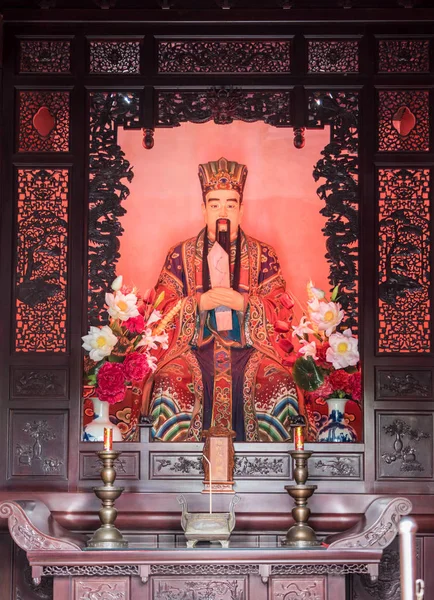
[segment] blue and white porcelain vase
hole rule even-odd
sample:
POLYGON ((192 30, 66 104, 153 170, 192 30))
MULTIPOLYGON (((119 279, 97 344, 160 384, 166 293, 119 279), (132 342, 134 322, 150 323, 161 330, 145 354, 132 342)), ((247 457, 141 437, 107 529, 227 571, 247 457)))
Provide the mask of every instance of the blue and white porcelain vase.
POLYGON ((123 441, 123 437, 120 428, 111 422, 109 416, 109 404, 95 397, 90 399, 92 400, 94 409, 94 419, 89 424, 84 427, 83 437, 83 441, 98 442, 104 442, 104 428, 111 428, 113 431, 113 442, 123 441))
POLYGON ((347 402, 347 398, 331 398, 326 400, 328 407, 328 418, 325 424, 318 430, 318 442, 357 442, 357 437, 355 431, 349 424, 345 423, 344 417, 345 411, 345 406, 347 402))

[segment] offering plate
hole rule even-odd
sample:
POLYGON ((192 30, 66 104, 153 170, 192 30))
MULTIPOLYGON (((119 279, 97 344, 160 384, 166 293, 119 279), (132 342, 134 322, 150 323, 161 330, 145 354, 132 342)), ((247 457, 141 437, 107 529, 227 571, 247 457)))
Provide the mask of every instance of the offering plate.
POLYGON ((182 507, 181 524, 187 540, 187 548, 194 548, 198 541, 218 542, 226 549, 229 545, 229 538, 235 526, 235 517, 234 508, 240 499, 236 494, 231 501, 228 513, 188 513, 187 502, 182 494, 176 498, 182 507))

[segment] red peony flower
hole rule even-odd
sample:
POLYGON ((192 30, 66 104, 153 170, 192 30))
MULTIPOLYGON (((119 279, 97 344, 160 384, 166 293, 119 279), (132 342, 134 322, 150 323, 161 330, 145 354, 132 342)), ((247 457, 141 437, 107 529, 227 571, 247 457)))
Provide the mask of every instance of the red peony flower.
POLYGON ((350 393, 349 386, 349 376, 347 372, 341 369, 330 372, 329 378, 329 382, 335 392, 336 391, 341 390, 348 394, 350 393))
POLYGON ((96 394, 98 398, 102 401, 106 401, 110 404, 114 404, 122 401, 125 397, 126 387, 120 390, 114 394, 111 394, 106 392, 100 388, 96 388, 96 394))
POLYGON ((142 333, 145 327, 145 322, 144 318, 140 313, 138 316, 134 317, 130 317, 129 319, 124 322, 124 326, 132 333, 142 333))
POLYGON ((274 323, 274 330, 279 333, 286 333, 290 331, 290 326, 288 322, 286 321, 280 320, 276 320, 274 323))
POLYGON ((126 389, 125 384, 125 374, 123 366, 118 363, 112 363, 106 362, 99 370, 97 376, 98 387, 96 393, 99 399, 113 404, 121 401, 124 397, 126 389))
POLYGON ((326 377, 322 385, 316 390, 308 394, 308 399, 312 401, 316 400, 320 398, 325 399, 332 395, 334 391, 334 389, 330 383, 328 377, 326 377))
POLYGON ((291 297, 286 293, 285 293, 280 296, 280 301, 283 307, 289 310, 290 309, 292 309, 294 305, 294 303, 291 297))
POLYGON ((284 352, 288 353, 292 351, 293 349, 293 344, 288 339, 282 338, 279 342, 279 346, 284 352))
POLYGON ((361 401, 362 392, 361 377, 361 372, 357 372, 349 375, 348 382, 349 393, 354 401, 361 401))
POLYGON ((326 356, 327 349, 331 346, 330 345, 328 341, 321 344, 317 344, 317 353, 318 364, 325 365, 326 362, 330 367, 330 363, 327 363, 326 356))
POLYGON ((143 354, 138 353, 140 352, 134 352, 127 355, 124 361, 123 365, 125 373, 126 378, 130 381, 141 380, 145 378, 151 371, 148 362, 147 357, 143 354))

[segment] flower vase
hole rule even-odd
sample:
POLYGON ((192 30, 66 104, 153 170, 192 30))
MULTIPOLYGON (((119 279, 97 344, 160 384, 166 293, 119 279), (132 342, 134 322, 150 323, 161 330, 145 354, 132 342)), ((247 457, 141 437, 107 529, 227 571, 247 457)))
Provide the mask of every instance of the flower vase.
POLYGON ((357 442, 357 437, 355 431, 351 426, 345 422, 344 418, 345 410, 345 406, 347 402, 347 398, 330 398, 326 400, 328 407, 328 417, 326 423, 319 429, 317 441, 320 442, 357 442))
POLYGON ((98 442, 104 442, 104 428, 111 428, 113 431, 113 441, 118 442, 123 441, 123 437, 120 428, 111 422, 109 416, 109 404, 95 397, 91 399, 93 403, 94 411, 94 419, 89 424, 84 427, 83 437, 83 441, 98 442))

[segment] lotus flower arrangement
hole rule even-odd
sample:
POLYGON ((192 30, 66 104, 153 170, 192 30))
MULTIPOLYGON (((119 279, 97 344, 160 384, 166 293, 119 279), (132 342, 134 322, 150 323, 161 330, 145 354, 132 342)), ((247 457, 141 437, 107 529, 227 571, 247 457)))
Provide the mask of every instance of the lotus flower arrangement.
POLYGON ((307 309, 298 325, 292 325, 293 337, 297 337, 300 344, 292 369, 294 379, 299 388, 305 391, 306 400, 314 401, 320 399, 329 405, 329 421, 323 434, 319 431, 319 441, 355 441, 355 435, 350 427, 344 424, 344 409, 346 400, 351 399, 360 406, 361 398, 361 375, 359 365, 358 341, 350 329, 341 327, 345 314, 338 300, 339 288, 335 287, 329 300, 323 290, 317 288, 310 282, 307 287, 308 295, 307 309))
POLYGON ((326 399, 330 397, 349 398, 360 402, 361 394, 360 371, 358 367, 359 362, 358 341, 353 335, 351 329, 338 330, 345 316, 340 304, 336 301, 339 293, 338 286, 334 288, 330 300, 327 299, 324 291, 313 286, 311 281, 308 285, 308 293, 307 314, 303 315, 298 325, 292 325, 293 336, 298 338, 300 346, 293 365, 293 376, 296 383, 299 387, 314 396, 326 399))
POLYGON ((85 384, 95 388, 97 398, 110 404, 121 402, 124 398, 129 382, 145 380, 156 368, 157 360, 154 351, 168 348, 168 336, 164 329, 167 323, 157 308, 163 300, 163 294, 156 298, 154 290, 149 290, 142 297, 135 288, 131 289, 123 286, 122 276, 118 276, 111 285, 112 292, 106 293, 105 298, 109 316, 109 324, 102 327, 91 326, 88 334, 82 337, 83 347, 89 354, 85 358, 85 384))

